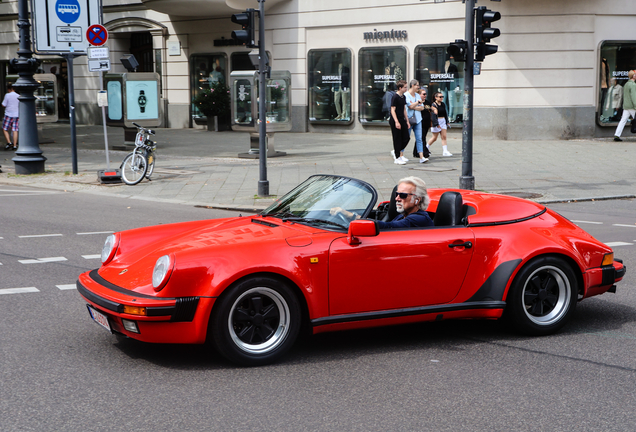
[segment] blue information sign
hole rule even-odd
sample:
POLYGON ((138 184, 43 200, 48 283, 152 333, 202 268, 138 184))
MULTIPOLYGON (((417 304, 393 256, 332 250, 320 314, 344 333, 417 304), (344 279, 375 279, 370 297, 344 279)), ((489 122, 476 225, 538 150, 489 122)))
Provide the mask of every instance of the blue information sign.
POLYGON ((80 3, 76 0, 57 0, 55 7, 56 14, 60 20, 67 24, 71 24, 75 22, 79 19, 81 10, 80 9, 80 3))

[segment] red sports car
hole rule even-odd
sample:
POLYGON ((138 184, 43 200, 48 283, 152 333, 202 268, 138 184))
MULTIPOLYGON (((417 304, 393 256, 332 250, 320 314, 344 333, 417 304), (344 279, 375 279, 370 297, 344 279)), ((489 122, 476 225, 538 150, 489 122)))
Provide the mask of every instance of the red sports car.
POLYGON ((331 175, 317 175, 309 178, 259 215, 163 225, 118 232, 107 239, 102 252, 102 267, 80 275, 77 286, 93 319, 110 332, 147 342, 200 344, 211 342, 224 357, 242 365, 262 365, 280 358, 293 344, 302 328, 309 328, 313 333, 445 319, 478 318, 492 319, 507 318, 521 333, 544 336, 560 329, 571 318, 578 300, 616 290, 614 284, 623 278, 626 270, 621 261, 614 258, 612 250, 563 217, 539 204, 518 198, 464 190, 429 190, 431 202, 427 210, 436 225, 424 228, 378 230, 376 220, 392 219, 395 213, 394 199, 374 207, 378 196, 374 188, 361 180, 331 175), (356 212, 362 219, 350 221, 339 213, 332 215, 330 209, 337 206, 356 212))

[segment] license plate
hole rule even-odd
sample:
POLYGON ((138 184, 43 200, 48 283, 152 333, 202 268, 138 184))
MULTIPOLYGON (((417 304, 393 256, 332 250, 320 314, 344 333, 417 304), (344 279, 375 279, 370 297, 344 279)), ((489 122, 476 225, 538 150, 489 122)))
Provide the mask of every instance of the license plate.
POLYGON ((107 316, 103 314, 91 307, 91 306, 87 305, 90 314, 92 319, 97 323, 108 331, 112 333, 112 331, 107 316))

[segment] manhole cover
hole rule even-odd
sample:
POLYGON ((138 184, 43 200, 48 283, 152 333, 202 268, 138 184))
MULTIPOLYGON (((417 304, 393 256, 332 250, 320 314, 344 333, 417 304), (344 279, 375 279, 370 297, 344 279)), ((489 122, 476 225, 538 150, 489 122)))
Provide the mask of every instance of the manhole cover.
POLYGON ((533 199, 540 198, 544 195, 541 194, 529 192, 517 191, 512 191, 510 192, 499 192, 501 193, 499 194, 512 196, 525 199, 533 199))

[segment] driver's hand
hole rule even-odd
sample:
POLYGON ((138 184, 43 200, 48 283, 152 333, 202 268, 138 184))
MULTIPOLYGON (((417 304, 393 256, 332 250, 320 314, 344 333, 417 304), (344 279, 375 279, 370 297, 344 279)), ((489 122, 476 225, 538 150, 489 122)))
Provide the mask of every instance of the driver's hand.
POLYGON ((330 209, 330 213, 331 215, 335 215, 339 213, 343 213, 344 215, 345 210, 340 207, 334 207, 330 209))

